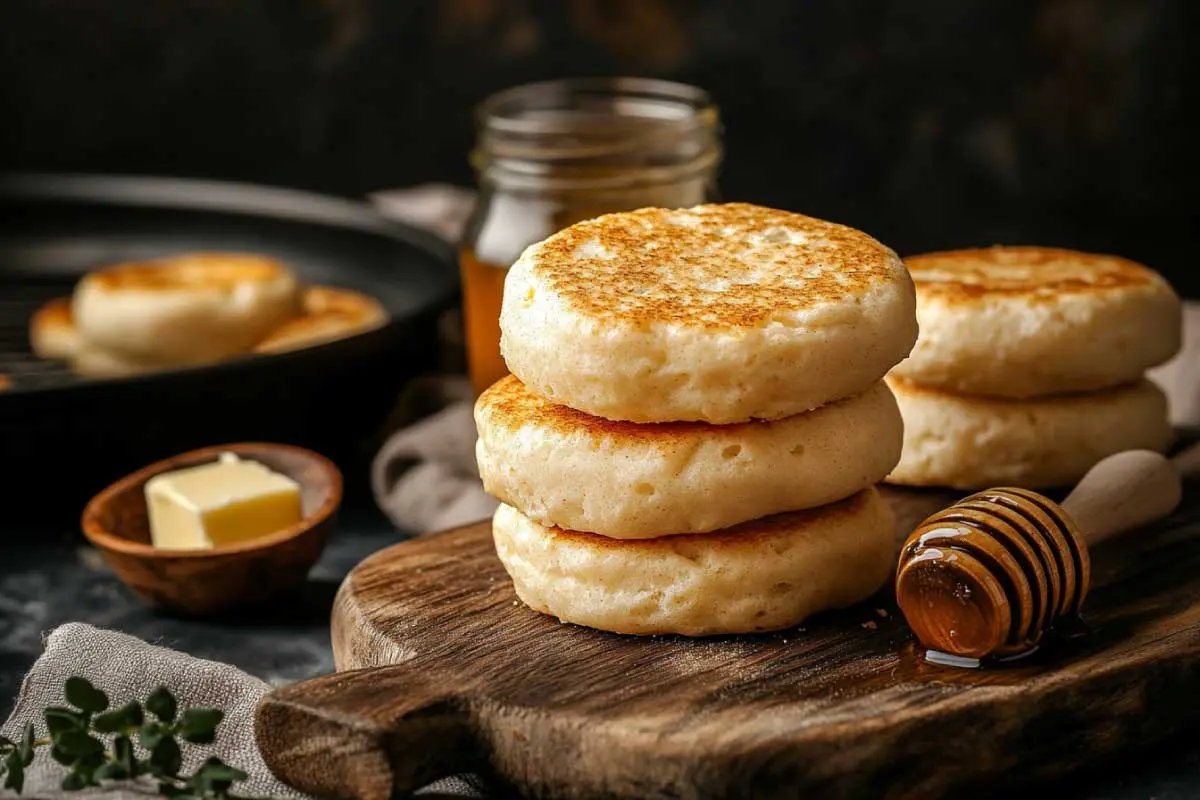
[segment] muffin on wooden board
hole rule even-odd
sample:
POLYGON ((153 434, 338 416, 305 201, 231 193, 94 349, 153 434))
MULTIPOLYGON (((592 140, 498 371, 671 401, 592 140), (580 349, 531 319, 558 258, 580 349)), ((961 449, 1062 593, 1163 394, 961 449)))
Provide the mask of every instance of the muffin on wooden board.
POLYGON ((904 260, 915 281, 920 337, 909 356, 890 373, 909 382, 950 392, 1012 398, 1021 398, 1105 389, 1139 380, 1148 369, 1168 361, 1181 347, 1182 313, 1180 300, 1165 279, 1147 267, 1119 257, 1043 247, 999 247, 941 252, 910 257, 904 260))
POLYGON ((924 387, 892 377, 888 379, 904 419, 903 453, 899 463, 887 478, 888 483, 973 489, 1003 486, 1046 488, 1073 485, 1098 461, 1123 450, 1146 449, 1163 452, 1173 443, 1174 433, 1168 419, 1166 395, 1148 379, 1102 391, 1016 400, 954 394, 924 387))
POLYGON ((532 391, 552 401, 600 417, 637 422, 698 421, 720 424, 787 417, 866 390, 909 352, 917 338, 914 289, 908 273, 893 250, 854 228, 788 212, 737 203, 678 210, 650 209, 607 215, 571 226, 526 249, 506 277, 500 322, 501 350, 508 367, 532 391))
POLYGON ((487 389, 476 404, 477 461, 486 491, 541 524, 630 539, 707 532, 775 513, 815 507, 840 500, 882 480, 900 459, 903 427, 898 407, 887 386, 880 381, 861 394, 831 403, 813 411, 773 421, 756 421, 719 426, 693 422, 644 424, 606 420, 553 403, 533 393, 512 375, 487 389))
POLYGON ((492 525, 498 555, 512 578, 519 598, 532 608, 565 621, 619 633, 704 635, 760 632, 790 627, 814 613, 858 603, 883 586, 894 567, 894 517, 887 503, 873 486, 841 501, 815 509, 763 518, 721 532, 631 541, 541 526, 506 504, 498 508, 492 525))

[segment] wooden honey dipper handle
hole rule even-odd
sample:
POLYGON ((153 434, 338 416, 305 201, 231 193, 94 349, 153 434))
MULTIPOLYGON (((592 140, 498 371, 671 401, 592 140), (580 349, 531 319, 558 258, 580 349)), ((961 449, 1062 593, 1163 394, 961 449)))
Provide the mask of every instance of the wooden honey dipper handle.
POLYGON ((1090 546, 1167 516, 1177 507, 1182 497, 1181 466, 1194 470, 1200 460, 1200 445, 1193 445, 1171 461, 1158 453, 1146 450, 1126 451, 1103 459, 1088 472, 1061 505, 1070 516, 1090 546))

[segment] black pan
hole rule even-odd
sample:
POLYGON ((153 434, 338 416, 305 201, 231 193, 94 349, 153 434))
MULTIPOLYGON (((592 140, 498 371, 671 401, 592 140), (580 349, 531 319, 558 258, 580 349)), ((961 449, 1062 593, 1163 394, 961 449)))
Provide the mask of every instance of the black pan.
POLYGON ((330 456, 346 470, 348 501, 367 491, 366 463, 402 384, 414 374, 436 367, 438 314, 456 301, 458 283, 452 249, 435 237, 381 217, 366 204, 282 189, 167 178, 41 175, 0 177, 0 372, 13 378, 14 387, 0 393, 0 517, 64 519, 75 515, 95 490, 139 466, 194 447, 239 440, 272 440, 314 448, 330 456), (314 348, 120 380, 85 380, 72 376, 62 365, 39 361, 29 354, 28 318, 43 301, 68 294, 84 272, 111 262, 191 250, 243 250, 275 255, 289 263, 305 281, 356 288, 378 298, 390 312, 391 322, 381 329, 314 348))

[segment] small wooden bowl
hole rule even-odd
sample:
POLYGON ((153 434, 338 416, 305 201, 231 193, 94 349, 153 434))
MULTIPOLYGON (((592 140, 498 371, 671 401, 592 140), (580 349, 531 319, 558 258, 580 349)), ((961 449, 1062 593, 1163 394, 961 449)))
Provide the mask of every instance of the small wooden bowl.
POLYGON ((97 547, 119 578, 148 604, 192 616, 204 616, 253 607, 295 591, 305 582, 308 572, 320 556, 342 499, 343 483, 339 469, 325 457, 295 446, 271 443, 240 443, 203 448, 163 460, 121 479, 95 496, 84 509, 81 524, 86 538, 97 547), (155 548, 151 542, 144 488, 147 481, 158 474, 216 461, 224 451, 258 462, 300 483, 304 519, 301 523, 257 540, 206 550, 172 550, 155 548))

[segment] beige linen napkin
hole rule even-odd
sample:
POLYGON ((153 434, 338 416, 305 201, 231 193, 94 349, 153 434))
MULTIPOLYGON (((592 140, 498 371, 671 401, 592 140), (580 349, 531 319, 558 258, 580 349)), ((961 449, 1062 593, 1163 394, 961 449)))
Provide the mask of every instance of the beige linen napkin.
POLYGON ((379 505, 400 529, 414 533, 442 530, 485 519, 495 510, 498 503, 483 491, 475 461, 476 429, 473 418, 472 388, 465 378, 447 377, 420 380, 409 386, 401 400, 400 420, 417 419, 389 437, 374 458, 371 473, 372 490, 379 505), (432 408, 432 413, 422 417, 414 408, 432 408))
MULTIPOLYGON (((475 429, 471 413, 471 392, 464 378, 429 379, 411 389, 393 423, 398 429, 377 453, 372 471, 372 485, 378 505, 400 529, 419 534, 440 530, 487 518, 498 504, 481 489, 474 454, 475 429), (413 411, 423 402, 423 411, 413 411)), ((380 212, 407 223, 425 227, 451 241, 457 241, 474 199, 470 191, 441 184, 380 193, 371 198, 380 212)), ((1184 348, 1173 361, 1150 372, 1150 377, 1162 386, 1169 397, 1172 422, 1178 426, 1200 426, 1200 303, 1185 303, 1184 348)), ((446 325, 447 335, 453 335, 454 324, 446 325)))
MULTIPOLYGON (((0 733, 16 740, 26 722, 33 722, 39 734, 46 734, 42 713, 47 706, 64 705, 63 686, 67 678, 76 675, 87 677, 95 686, 109 695, 112 707, 132 699, 144 700, 159 684, 169 687, 181 707, 221 707, 226 715, 213 745, 184 747, 184 770, 190 772, 212 754, 250 774, 247 781, 238 785, 240 794, 293 798, 302 796, 275 780, 258 751, 254 736, 253 716, 257 700, 270 689, 268 685, 228 665, 194 658, 165 648, 156 647, 126 634, 102 630, 80 623, 69 623, 54 630, 47 638, 45 650, 24 680, 13 713, 0 729, 0 733)), ((98 796, 117 798, 146 796, 130 787, 63 793, 59 787, 66 769, 52 760, 44 747, 27 771, 23 797, 98 796)), ((139 788, 154 794, 155 783, 149 781, 139 788)))
POLYGON ((1148 372, 1148 377, 1162 387, 1168 398, 1172 423, 1178 427, 1200 427, 1200 302, 1184 302, 1183 344, 1180 353, 1169 362, 1148 372))
MULTIPOLYGON (((47 706, 64 705, 63 686, 68 676, 84 676, 109 696, 112 707, 132 699, 143 700, 158 686, 169 687, 181 707, 214 707, 226 712, 215 742, 209 746, 183 745, 184 771, 191 772, 206 758, 213 755, 248 773, 248 779, 234 786, 234 792, 241 796, 285 798, 305 797, 276 780, 261 757, 255 739, 254 714, 258 701, 272 687, 230 665, 199 659, 167 648, 154 646, 132 636, 73 622, 53 630, 47 638, 45 650, 24 679, 13 714, 0 728, 0 733, 17 740, 26 722, 33 722, 39 734, 46 734, 42 713, 47 706)), ((52 760, 46 748, 40 748, 27 773, 22 798, 104 798, 122 800, 156 795, 155 782, 114 784, 106 788, 64 792, 59 788, 66 769, 52 760)), ((423 797, 483 798, 480 787, 468 777, 442 780, 416 793, 423 797)), ((0 797, 17 797, 10 791, 0 791, 0 797)))

